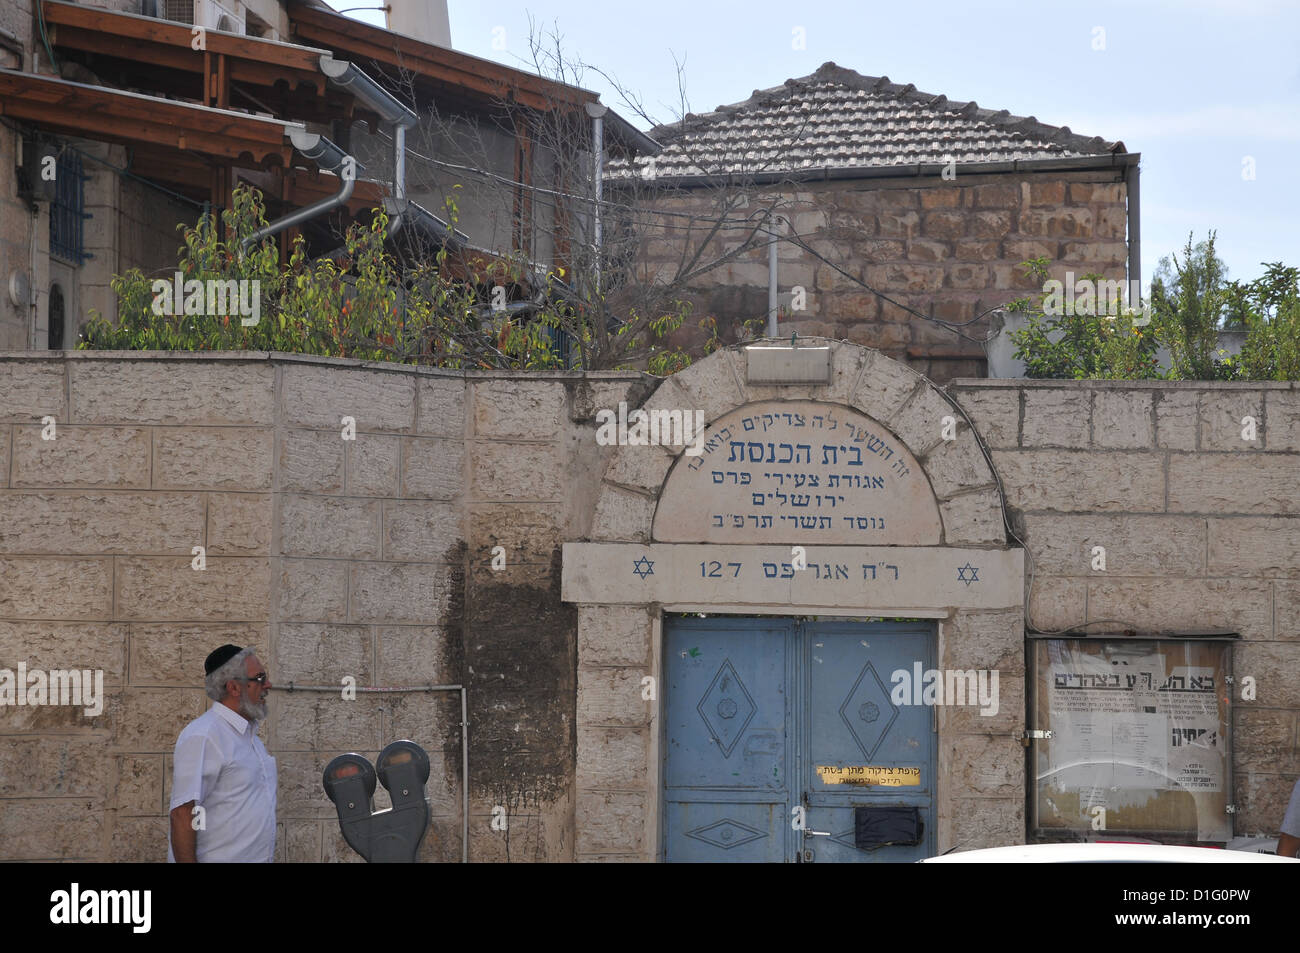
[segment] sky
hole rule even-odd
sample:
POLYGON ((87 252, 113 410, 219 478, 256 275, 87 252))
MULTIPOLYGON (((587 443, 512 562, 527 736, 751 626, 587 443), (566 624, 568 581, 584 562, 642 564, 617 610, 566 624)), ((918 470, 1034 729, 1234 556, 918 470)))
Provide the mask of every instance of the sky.
MULTIPOLYGON (((655 0, 645 3, 616 0, 493 1, 448 0, 452 45, 460 51, 521 68, 530 68, 529 31, 558 35, 566 55, 591 65, 577 84, 601 94, 602 101, 645 130, 604 73, 635 94, 658 122, 679 118, 678 62, 690 110, 701 112, 746 99, 755 91, 812 73, 826 61, 933 93, 1103 137, 1141 153, 1141 249, 1144 286, 1161 258, 1216 230, 1216 248, 1232 279, 1250 280, 1272 260, 1300 266, 1300 0, 1130 0, 983 2, 976 0, 913 0, 909 2, 777 2, 773 0, 655 0)), ((383 13, 364 11, 347 14, 383 26, 383 13)), ((327 0, 338 10, 366 0, 327 0)))

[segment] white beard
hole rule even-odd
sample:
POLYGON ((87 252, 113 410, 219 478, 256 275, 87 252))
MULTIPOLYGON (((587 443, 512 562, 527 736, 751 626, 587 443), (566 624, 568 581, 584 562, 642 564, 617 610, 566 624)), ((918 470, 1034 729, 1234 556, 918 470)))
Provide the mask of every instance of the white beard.
POLYGON ((241 715, 251 720, 260 722, 265 720, 268 714, 268 706, 266 701, 256 705, 250 702, 246 696, 241 701, 239 710, 241 715))

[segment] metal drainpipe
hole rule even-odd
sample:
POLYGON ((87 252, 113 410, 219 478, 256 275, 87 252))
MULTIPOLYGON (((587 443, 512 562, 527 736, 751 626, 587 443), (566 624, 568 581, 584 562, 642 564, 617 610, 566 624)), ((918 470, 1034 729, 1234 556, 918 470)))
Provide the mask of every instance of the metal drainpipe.
MULTIPOLYGON (((420 692, 458 691, 460 695, 461 713, 462 769, 462 863, 468 863, 468 818, 469 776, 467 730, 468 725, 466 692, 463 685, 443 685, 384 687, 355 687, 354 692, 374 694, 420 692)), ((276 686, 277 689, 290 692, 301 691, 341 693, 341 686, 299 685, 289 681, 288 686, 276 686)))
POLYGON ((351 196, 355 183, 355 174, 343 176, 343 186, 337 194, 300 209, 272 223, 249 236, 242 242, 242 251, 246 252, 254 245, 265 239, 289 228, 303 223, 346 203, 351 196))
POLYGON ((396 212, 389 219, 389 236, 397 233, 402 227, 406 208, 407 192, 405 181, 406 151, 406 130, 415 125, 415 122, 394 122, 393 147, 393 195, 396 212))
POLYGON ((36 249, 36 240, 37 220, 40 214, 39 207, 32 209, 29 215, 29 231, 30 235, 29 250, 29 280, 28 285, 29 309, 28 313, 29 335, 29 350, 37 349, 38 339, 37 327, 39 318, 39 301, 36 265, 37 260, 36 249))
POLYGON ((604 146, 603 141, 603 118, 609 108, 599 103, 588 103, 585 107, 587 114, 592 118, 593 124, 594 207, 593 222, 595 291, 599 293, 601 285, 602 215, 604 146))
POLYGON ((1129 240, 1128 256, 1129 306, 1136 308, 1140 303, 1141 258, 1140 249, 1140 167, 1136 162, 1125 168, 1125 180, 1127 195, 1128 236, 1129 240))

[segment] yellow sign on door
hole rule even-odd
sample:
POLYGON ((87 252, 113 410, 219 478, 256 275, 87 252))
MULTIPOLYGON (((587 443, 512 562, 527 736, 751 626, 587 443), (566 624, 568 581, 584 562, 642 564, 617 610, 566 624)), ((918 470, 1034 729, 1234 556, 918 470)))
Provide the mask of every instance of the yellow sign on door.
POLYGON ((816 771, 824 784, 843 784, 892 787, 917 786, 921 784, 919 767, 851 766, 825 765, 816 767, 816 771))

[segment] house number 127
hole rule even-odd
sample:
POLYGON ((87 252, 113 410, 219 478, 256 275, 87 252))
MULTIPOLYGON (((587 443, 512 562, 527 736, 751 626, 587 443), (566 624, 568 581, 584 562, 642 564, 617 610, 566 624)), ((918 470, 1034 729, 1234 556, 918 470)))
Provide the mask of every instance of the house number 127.
MULTIPOLYGON (((724 575, 723 570, 724 564, 718 561, 707 561, 700 564, 702 577, 711 578, 722 578, 724 575)), ((733 578, 737 577, 742 564, 737 562, 729 562, 724 565, 733 569, 733 578)))

